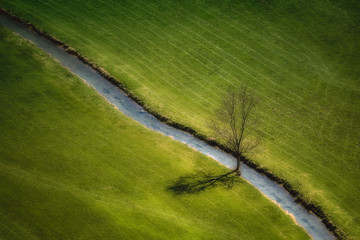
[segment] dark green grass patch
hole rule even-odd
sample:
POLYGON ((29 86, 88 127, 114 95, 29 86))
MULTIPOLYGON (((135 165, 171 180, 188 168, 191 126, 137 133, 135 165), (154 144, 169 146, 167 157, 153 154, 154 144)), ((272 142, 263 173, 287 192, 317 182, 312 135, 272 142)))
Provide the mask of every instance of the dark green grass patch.
POLYGON ((355 1, 305 1, 301 0, 261 1, 214 1, 202 0, 190 1, 146 0, 124 1, 86 1, 74 0, 68 1, 2 0, 0 6, 5 7, 49 32, 98 64, 103 67, 155 110, 182 124, 189 126, 204 134, 208 133, 206 122, 211 116, 213 110, 228 87, 243 84, 252 90, 262 101, 257 113, 262 120, 262 125, 257 134, 262 137, 263 142, 258 154, 248 157, 287 180, 309 200, 321 206, 331 219, 352 239, 360 238, 360 192, 358 188, 360 184, 360 80, 360 30, 359 3, 355 1))
POLYGON ((81 81, 73 76, 42 52, 8 31, 0 28, 0 176, 0 239, 191 239, 308 239, 307 234, 276 206, 245 182, 238 184, 231 190, 221 188, 211 189, 203 193, 191 196, 176 196, 167 191, 166 187, 182 175, 203 169, 221 172, 225 170, 212 160, 169 138, 149 130, 120 113, 81 81))

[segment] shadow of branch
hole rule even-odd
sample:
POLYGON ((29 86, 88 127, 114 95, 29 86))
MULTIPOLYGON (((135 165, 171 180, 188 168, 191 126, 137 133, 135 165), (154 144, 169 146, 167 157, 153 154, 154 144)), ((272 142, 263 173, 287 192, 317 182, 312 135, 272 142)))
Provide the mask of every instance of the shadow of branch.
POLYGON ((171 186, 167 187, 167 190, 171 192, 176 195, 189 194, 193 194, 198 193, 210 188, 218 186, 222 186, 226 188, 231 189, 236 182, 240 182, 240 178, 235 172, 231 172, 224 174, 213 174, 206 172, 202 171, 194 174, 190 174, 185 176, 180 176, 179 179, 174 182, 171 186))

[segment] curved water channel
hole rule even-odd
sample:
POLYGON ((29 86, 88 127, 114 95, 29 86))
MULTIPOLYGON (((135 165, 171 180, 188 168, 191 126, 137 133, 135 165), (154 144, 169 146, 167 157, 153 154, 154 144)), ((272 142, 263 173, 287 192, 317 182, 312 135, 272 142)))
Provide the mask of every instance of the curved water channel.
MULTIPOLYGON (((234 157, 202 141, 187 133, 164 124, 148 113, 140 106, 132 100, 122 91, 104 78, 92 68, 82 62, 76 57, 69 54, 63 49, 22 25, 1 15, 0 16, 0 24, 30 41, 57 60, 74 74, 84 80, 109 101, 125 114, 134 119, 151 130, 157 131, 176 140, 184 143, 219 162, 229 168, 235 168, 235 161, 234 157)), ((320 240, 327 240, 336 239, 328 230, 319 218, 305 210, 302 206, 295 202, 295 199, 279 185, 265 176, 243 164, 242 169, 242 177, 254 186, 265 195, 276 203, 285 211, 293 216, 298 224, 304 228, 313 239, 320 240)))

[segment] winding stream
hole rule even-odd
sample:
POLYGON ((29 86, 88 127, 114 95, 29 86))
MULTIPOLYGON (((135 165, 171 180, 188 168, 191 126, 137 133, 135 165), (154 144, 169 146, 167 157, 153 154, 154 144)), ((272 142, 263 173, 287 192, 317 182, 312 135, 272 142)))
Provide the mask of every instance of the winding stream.
MULTIPOLYGON (((234 157, 216 148, 211 146, 189 134, 164 124, 148 113, 118 88, 109 82, 93 69, 87 65, 83 63, 76 57, 69 54, 63 49, 20 24, 1 15, 0 16, 0 24, 18 34, 25 39, 29 40, 44 51, 60 62, 60 64, 67 68, 74 74, 84 80, 109 101, 125 114, 134 119, 151 130, 157 131, 178 141, 182 142, 219 162, 229 168, 234 168, 236 163, 234 157)), ((265 195, 276 203, 286 212, 290 214, 295 218, 297 223, 304 228, 313 239, 318 240, 331 240, 336 238, 328 230, 319 218, 305 210, 302 206, 295 202, 295 199, 279 185, 263 175, 243 164, 242 167, 242 177, 254 186, 265 195)))

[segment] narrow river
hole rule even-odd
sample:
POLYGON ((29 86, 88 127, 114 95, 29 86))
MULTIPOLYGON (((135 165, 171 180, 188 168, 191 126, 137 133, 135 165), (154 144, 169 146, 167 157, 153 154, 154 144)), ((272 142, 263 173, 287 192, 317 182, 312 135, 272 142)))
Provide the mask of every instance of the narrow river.
MULTIPOLYGON (((235 168, 235 159, 230 155, 216 148, 211 146, 189 134, 164 124, 148 113, 140 106, 129 98, 118 88, 109 82, 89 66, 83 63, 77 58, 69 54, 63 49, 22 25, 0 15, 0 24, 28 40, 60 62, 60 64, 67 68, 74 74, 84 80, 95 89, 99 94, 103 96, 125 114, 134 119, 151 130, 157 131, 178 141, 182 142, 219 162, 229 168, 235 168)), ((286 212, 290 214, 295 218, 297 223, 304 228, 313 239, 320 240, 325 240, 337 239, 328 230, 318 217, 310 213, 295 201, 293 197, 279 185, 268 178, 243 164, 242 167, 242 177, 249 182, 265 195, 276 203, 286 212)))

